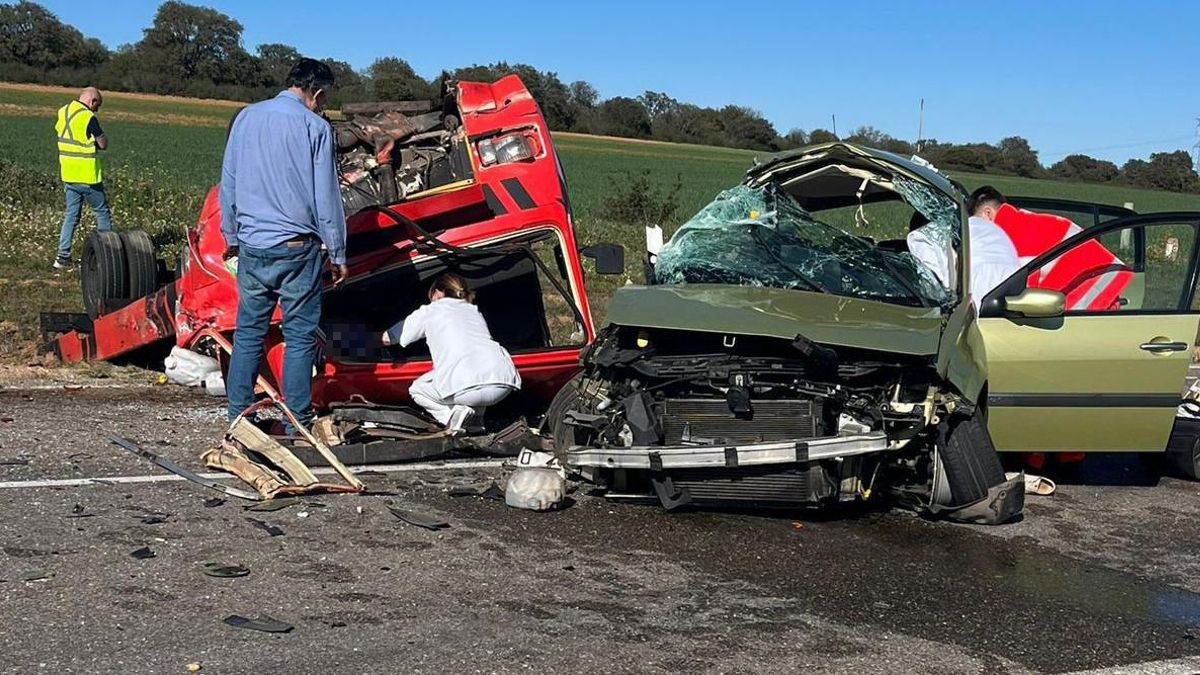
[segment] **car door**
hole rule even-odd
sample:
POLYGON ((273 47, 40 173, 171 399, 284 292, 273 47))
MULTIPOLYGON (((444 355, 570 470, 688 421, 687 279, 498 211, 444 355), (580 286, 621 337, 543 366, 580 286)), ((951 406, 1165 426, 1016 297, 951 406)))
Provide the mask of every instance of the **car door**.
POLYGON ((979 326, 985 347, 988 374, 987 415, 989 430, 998 449, 1005 451, 1162 451, 1166 446, 1200 326, 1200 314, 1194 305, 1200 213, 1163 213, 1120 218, 1092 226, 1038 256, 985 297, 980 306, 979 326), (1031 317, 1012 310, 1022 292, 1034 287, 1063 293, 1064 310, 1031 317), (1103 250, 1111 255, 1108 264, 1095 264, 1094 256, 1103 250))

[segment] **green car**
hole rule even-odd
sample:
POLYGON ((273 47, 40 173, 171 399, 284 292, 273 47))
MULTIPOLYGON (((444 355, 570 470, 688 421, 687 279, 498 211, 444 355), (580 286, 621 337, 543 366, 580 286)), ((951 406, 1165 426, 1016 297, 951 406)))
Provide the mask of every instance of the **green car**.
POLYGON ((1200 320, 1193 308, 1200 213, 1136 214, 1129 210, 1074 202, 1010 199, 1014 206, 1066 215, 1083 229, 1036 256, 984 297, 972 299, 963 188, 925 162, 848 144, 832 143, 785 153, 751 169, 743 184, 722 193, 659 248, 648 239, 645 285, 619 288, 610 303, 607 326, 582 356, 583 370, 554 400, 546 419, 564 463, 617 497, 655 499, 669 509, 687 505, 799 505, 866 499, 885 492, 901 505, 965 522, 1009 522, 1024 509, 1023 479, 1007 478, 996 451, 1165 451, 1172 431, 1200 320), (1057 263, 1097 241, 1115 260, 1071 284, 1099 283, 1100 275, 1120 275, 1120 296, 1102 310, 1082 308, 1075 285, 1055 290, 1030 284, 1050 276, 1057 263), (946 262, 945 280, 908 250, 910 231, 918 231, 946 262))

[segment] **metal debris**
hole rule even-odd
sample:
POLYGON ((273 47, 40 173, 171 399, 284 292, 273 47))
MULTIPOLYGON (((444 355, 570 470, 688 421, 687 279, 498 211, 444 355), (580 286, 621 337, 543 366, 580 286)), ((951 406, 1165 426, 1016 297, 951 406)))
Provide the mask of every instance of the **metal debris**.
POLYGON ((444 529, 450 527, 450 523, 441 519, 428 515, 408 511, 387 505, 388 510, 398 519, 409 524, 433 531, 444 529))
POLYGON ((286 633, 293 630, 293 626, 287 623, 273 618, 267 615, 262 615, 256 619, 251 619, 234 614, 227 617, 222 622, 232 627, 271 633, 286 633))
POLYGON ((206 563, 203 570, 204 574, 211 577, 220 578, 237 578, 244 577, 250 574, 250 570, 240 565, 221 565, 217 563, 206 563))
POLYGON ((130 553, 133 558, 140 560, 150 559, 156 557, 156 553, 148 547, 142 547, 130 553))
POLYGON ((253 518, 246 517, 246 520, 265 532, 270 536, 274 537, 283 535, 284 531, 278 526, 253 518))

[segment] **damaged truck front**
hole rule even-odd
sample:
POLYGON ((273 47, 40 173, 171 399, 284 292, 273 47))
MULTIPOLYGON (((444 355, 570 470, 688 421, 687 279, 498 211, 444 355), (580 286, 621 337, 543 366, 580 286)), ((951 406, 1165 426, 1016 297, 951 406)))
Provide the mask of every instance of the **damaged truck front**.
MULTIPOLYGON (((594 336, 564 178, 545 120, 520 78, 510 76, 493 83, 451 82, 441 99, 347 105, 333 125, 347 226, 349 279, 337 289, 327 282, 323 300, 321 354, 313 383, 313 403, 322 410, 344 401, 367 406, 408 403, 407 387, 432 366, 423 342, 406 349, 383 345, 381 334, 424 302, 433 277, 450 270, 468 279, 493 336, 512 354, 525 386, 491 417, 500 426, 522 416, 540 416, 547 403, 576 370, 580 351, 594 336)), ((86 243, 82 276, 88 315, 43 319, 49 347, 65 361, 107 360, 174 345, 226 360, 237 311, 236 261, 224 261, 217 189, 211 189, 174 273, 167 271, 142 233, 94 233, 86 243)), ((273 395, 281 377, 284 346, 277 309, 265 348, 262 388, 273 395)), ((581 252, 597 256, 597 272, 621 267, 623 259, 617 247, 596 246, 581 252)))
POLYGON ((1019 480, 1006 480, 976 407, 983 378, 973 311, 954 283, 944 284, 901 245, 869 237, 882 218, 917 223, 955 269, 964 256, 962 191, 930 167, 881 152, 836 143, 787 154, 752 169, 743 185, 728 190, 681 227, 660 251, 648 251, 646 285, 619 288, 609 308, 609 324, 583 355, 584 371, 559 393, 549 413, 556 444, 567 463, 617 496, 655 498, 668 509, 684 505, 801 505, 865 499, 883 490, 915 508, 974 522, 1002 523, 1019 515, 1024 503, 1019 480), (831 223, 839 217, 851 226, 842 229, 831 223))

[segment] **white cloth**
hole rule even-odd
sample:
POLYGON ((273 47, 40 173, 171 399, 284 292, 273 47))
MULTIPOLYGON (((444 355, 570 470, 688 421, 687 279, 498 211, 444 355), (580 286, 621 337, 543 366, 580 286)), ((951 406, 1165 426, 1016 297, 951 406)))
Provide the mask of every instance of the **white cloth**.
MULTIPOLYGON (((976 304, 992 290, 1022 267, 1015 246, 1004 230, 988 219, 972 216, 968 223, 968 235, 970 239, 970 295, 976 304)), ((924 265, 948 288, 953 288, 954 252, 937 246, 929 224, 910 232, 906 238, 910 253, 924 265)))
POLYGON ((1021 265, 1015 246, 1005 231, 993 222, 985 218, 974 216, 969 219, 970 243, 970 294, 976 305, 990 292, 1020 269, 1021 265))
POLYGON ((485 385, 501 385, 514 389, 520 388, 521 379, 508 352, 491 338, 486 322, 475 305, 460 299, 444 298, 418 308, 399 324, 399 345, 405 347, 423 338, 428 345, 434 368, 427 376, 439 400, 446 400, 463 391, 485 385))

